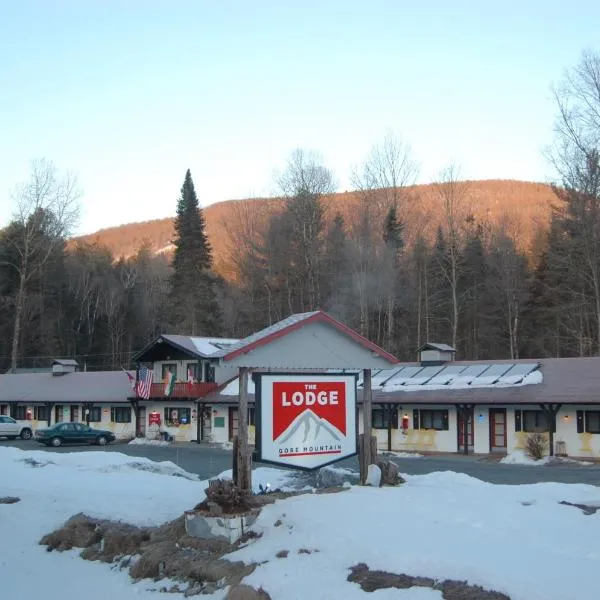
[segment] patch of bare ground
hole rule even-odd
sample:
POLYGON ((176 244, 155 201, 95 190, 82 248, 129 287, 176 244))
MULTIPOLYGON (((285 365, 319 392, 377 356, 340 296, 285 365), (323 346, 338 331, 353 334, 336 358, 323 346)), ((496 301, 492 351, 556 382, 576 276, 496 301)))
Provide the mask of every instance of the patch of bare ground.
POLYGON ((365 563, 360 563, 350 568, 351 572, 347 580, 359 584, 362 590, 366 592, 373 592, 380 589, 394 588, 399 589, 407 589, 413 587, 423 587, 441 591, 444 600, 511 600, 508 596, 499 592, 486 590, 479 586, 471 585, 464 581, 447 580, 439 581, 426 577, 416 577, 404 574, 395 574, 383 571, 371 570, 365 563))
POLYGON ((218 589, 238 584, 255 569, 256 565, 229 561, 223 556, 236 550, 254 536, 248 536, 234 544, 218 540, 208 540, 190 537, 185 533, 184 516, 158 527, 152 528, 141 528, 122 523, 95 519, 79 513, 67 521, 63 527, 43 537, 39 544, 46 545, 48 551, 61 551, 82 547, 81 557, 85 559, 118 564, 120 568, 127 568, 133 580, 149 578, 156 580, 167 578, 188 583, 188 590, 194 594, 211 593, 218 589))
POLYGON ((16 497, 8 496, 4 496, 6 497, 0 497, 0 504, 12 504, 16 503, 20 501, 20 498, 16 497))
POLYGON ((279 558, 287 558, 289 554, 289 551, 287 550, 281 550, 276 553, 276 557, 279 558))

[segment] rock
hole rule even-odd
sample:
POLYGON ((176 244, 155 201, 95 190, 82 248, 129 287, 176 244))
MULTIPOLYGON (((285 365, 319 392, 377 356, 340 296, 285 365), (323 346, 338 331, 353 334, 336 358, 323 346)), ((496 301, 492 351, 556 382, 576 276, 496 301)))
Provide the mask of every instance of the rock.
POLYGON ((381 471, 381 485, 394 486, 398 486, 406 481, 400 476, 399 471, 397 464, 392 461, 379 461, 377 465, 381 471))
POLYGON ((382 473, 380 467, 374 464, 368 465, 368 470, 365 484, 374 487, 380 487, 381 483, 381 477, 382 473))
POLYGON ((20 501, 20 498, 16 497, 9 496, 5 497, 0 497, 0 504, 12 504, 16 503, 20 501))
POLYGON ((223 510, 221 506, 220 506, 215 502, 207 502, 208 508, 209 506, 209 511, 211 515, 221 515, 223 514, 223 510))
POLYGON ((269 595, 262 588, 257 590, 250 586, 242 584, 232 586, 226 596, 224 600, 271 600, 269 595))
POLYGON ((346 483, 353 484, 358 484, 360 478, 358 473, 350 470, 338 467, 328 466, 320 469, 317 474, 316 483, 316 488, 340 487, 346 483))

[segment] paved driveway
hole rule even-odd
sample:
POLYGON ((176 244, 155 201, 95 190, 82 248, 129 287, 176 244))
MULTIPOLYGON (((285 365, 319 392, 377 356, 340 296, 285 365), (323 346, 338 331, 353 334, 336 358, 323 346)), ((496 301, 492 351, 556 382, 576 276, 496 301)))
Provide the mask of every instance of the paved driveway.
MULTIPOLYGON (((585 483, 600 486, 600 466, 581 466, 577 464, 566 464, 547 466, 504 465, 479 457, 454 455, 417 458, 391 458, 399 465, 401 473, 414 474, 423 474, 438 471, 453 471, 463 473, 491 483, 515 485, 542 482, 585 483)), ((0 446, 8 445, 27 450, 42 450, 50 453, 81 451, 121 452, 131 456, 146 457, 155 461, 171 461, 189 472, 195 473, 204 479, 213 477, 226 470, 231 469, 232 461, 232 452, 214 446, 191 443, 179 443, 168 446, 156 446, 117 444, 112 444, 104 448, 93 446, 73 446, 56 448, 47 448, 34 441, 12 441, 0 440, 0 446)), ((343 461, 339 465, 357 470, 359 465, 354 457, 343 461)))

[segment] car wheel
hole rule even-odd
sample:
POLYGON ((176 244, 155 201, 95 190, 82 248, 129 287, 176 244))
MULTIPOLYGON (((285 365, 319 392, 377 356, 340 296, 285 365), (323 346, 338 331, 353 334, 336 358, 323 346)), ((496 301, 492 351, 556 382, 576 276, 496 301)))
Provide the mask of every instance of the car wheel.
POLYGON ((62 442, 61 438, 55 437, 51 439, 50 443, 53 447, 57 447, 61 446, 62 442))
POLYGON ((24 440, 28 440, 32 437, 32 433, 31 429, 23 429, 20 434, 21 439, 24 440))
POLYGON ((99 436, 96 441, 97 444, 101 446, 105 446, 107 444, 107 440, 106 437, 102 436, 99 436))

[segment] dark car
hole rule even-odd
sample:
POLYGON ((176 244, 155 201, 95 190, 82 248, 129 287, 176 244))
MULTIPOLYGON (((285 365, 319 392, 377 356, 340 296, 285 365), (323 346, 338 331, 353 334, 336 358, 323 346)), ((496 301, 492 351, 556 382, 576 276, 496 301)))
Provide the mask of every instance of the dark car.
POLYGON ((78 423, 58 423, 49 428, 36 430, 35 435, 36 441, 46 445, 57 447, 63 444, 73 444, 82 443, 103 445, 115 441, 116 437, 111 431, 93 429, 84 424, 78 423))

